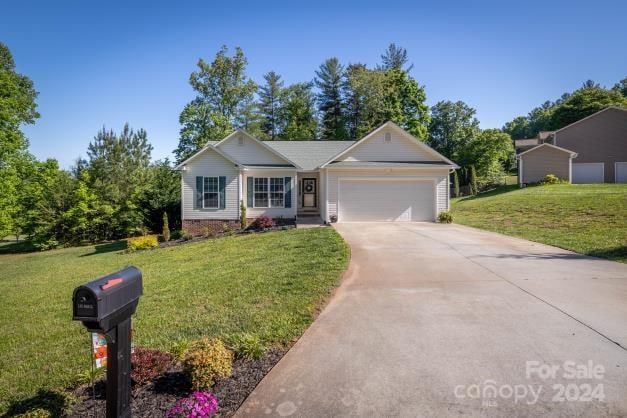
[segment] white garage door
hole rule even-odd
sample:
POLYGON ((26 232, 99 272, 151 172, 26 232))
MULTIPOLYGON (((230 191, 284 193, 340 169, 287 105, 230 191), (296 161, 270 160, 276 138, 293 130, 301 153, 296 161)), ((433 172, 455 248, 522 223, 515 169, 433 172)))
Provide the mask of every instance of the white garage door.
POLYGON ((616 183, 627 183, 627 162, 616 162, 615 165, 615 175, 616 183))
POLYGON ((604 183, 604 163, 572 163, 572 183, 604 183))
POLYGON ((434 213, 435 199, 435 189, 433 181, 420 181, 405 179, 388 179, 384 180, 366 179, 340 179, 338 202, 338 222, 405 221, 433 221, 435 217, 434 213))

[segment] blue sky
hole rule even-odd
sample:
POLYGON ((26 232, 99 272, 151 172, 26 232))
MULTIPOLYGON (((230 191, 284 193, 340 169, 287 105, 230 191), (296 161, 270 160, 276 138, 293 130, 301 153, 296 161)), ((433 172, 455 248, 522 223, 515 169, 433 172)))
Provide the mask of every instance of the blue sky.
POLYGON ((390 41, 407 48, 414 66, 412 75, 425 85, 429 106, 440 100, 462 100, 476 108, 482 128, 499 127, 517 115, 525 114, 533 107, 580 86, 587 78, 609 86, 627 75, 627 1, 563 2, 449 2, 322 2, 167 2, 3 1, 0 38, 14 53, 18 70, 32 78, 40 94, 38 100, 41 116, 36 125, 25 129, 31 143, 31 151, 39 158, 57 157, 63 167, 69 167, 79 155, 85 156, 87 145, 102 126, 119 130, 126 120, 135 128, 145 128, 154 147, 153 158, 168 157, 178 142, 178 115, 194 94, 187 80, 199 57, 211 60, 221 44, 242 47, 249 61, 248 75, 259 82, 266 71, 276 70, 287 83, 313 79, 315 69, 328 57, 337 56, 343 63, 360 62, 374 66, 390 41))

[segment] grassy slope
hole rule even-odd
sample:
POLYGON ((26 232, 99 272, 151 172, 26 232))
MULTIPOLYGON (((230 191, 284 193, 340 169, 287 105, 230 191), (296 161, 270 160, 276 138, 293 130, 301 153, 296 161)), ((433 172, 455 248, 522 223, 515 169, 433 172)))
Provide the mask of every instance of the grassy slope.
POLYGON ((599 185, 559 185, 528 187, 520 190, 515 186, 509 186, 476 197, 456 199, 453 203, 454 222, 515 236, 564 248, 580 253, 609 259, 621 262, 627 262, 627 185, 615 184, 601 184, 599 185))
POLYGON ((89 369, 89 338, 80 324, 71 321, 71 297, 73 288, 80 283, 131 264, 140 268, 144 275, 144 292, 134 324, 135 344, 169 350, 177 339, 192 339, 203 335, 222 336, 244 331, 256 334, 268 343, 283 344, 299 336, 310 323, 315 310, 329 294, 347 265, 349 254, 348 247, 332 228, 315 228, 231 237, 131 254, 116 251, 120 245, 72 248, 40 253, 0 255, 0 328, 2 332, 0 343, 0 410, 6 409, 8 399, 31 395, 39 388, 51 388, 68 385, 79 372, 89 369))

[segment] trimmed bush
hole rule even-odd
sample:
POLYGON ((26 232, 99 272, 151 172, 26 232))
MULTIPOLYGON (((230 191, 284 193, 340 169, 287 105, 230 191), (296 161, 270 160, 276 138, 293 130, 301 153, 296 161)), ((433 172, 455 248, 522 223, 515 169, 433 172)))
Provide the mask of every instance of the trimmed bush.
POLYGON ((15 415, 15 418, 49 418, 53 417, 53 414, 49 411, 45 409, 41 408, 38 408, 21 414, 15 415))
POLYGON ((257 335, 246 333, 240 333, 242 334, 237 334, 230 339, 230 346, 236 353, 240 357, 251 359, 258 359, 262 357, 266 350, 266 348, 257 335))
POLYGON ((254 226, 256 229, 263 230, 274 227, 276 225, 275 221, 271 218, 267 216, 263 215, 256 218, 254 222, 254 226))
POLYGON ((137 385, 143 385, 151 381, 161 374, 171 363, 172 357, 170 354, 162 352, 158 350, 139 347, 136 347, 131 356, 131 362, 132 366, 131 377, 132 381, 137 385))
POLYGON ((566 180, 559 178, 553 174, 548 174, 543 178, 544 179, 538 183, 541 185, 545 185, 560 184, 569 183, 566 180))
POLYGON ((216 379, 230 377, 232 373, 232 366, 233 356, 232 352, 227 349, 222 341, 218 339, 210 339, 206 337, 192 343, 184 355, 183 362, 184 371, 190 381, 191 385, 194 390, 203 390, 208 389, 215 383, 216 379))
POLYGON ((448 211, 442 211, 438 216, 438 222, 442 223, 446 223, 448 224, 453 222, 453 218, 452 214, 448 211))
POLYGON ((146 249, 154 248, 158 246, 158 239, 156 235, 145 235, 143 236, 128 238, 127 242, 127 246, 129 250, 134 251, 146 249))

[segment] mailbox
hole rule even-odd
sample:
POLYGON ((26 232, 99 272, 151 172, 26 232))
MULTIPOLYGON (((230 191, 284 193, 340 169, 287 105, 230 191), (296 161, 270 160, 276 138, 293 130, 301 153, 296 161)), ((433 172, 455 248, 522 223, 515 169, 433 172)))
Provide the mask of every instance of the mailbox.
POLYGON ((95 332, 102 331, 106 332, 133 314, 137 307, 142 291, 142 276, 140 270, 134 267, 128 268, 92 281, 75 289, 73 297, 73 319, 81 321, 88 330, 95 332))
POLYGON ((142 276, 140 270, 132 266, 120 271, 92 281, 75 289, 73 295, 73 319, 81 322, 89 331, 105 333, 107 341, 107 353, 108 359, 106 397, 106 412, 107 418, 127 418, 131 416, 130 398, 131 378, 131 316, 135 313, 142 291, 142 276))

